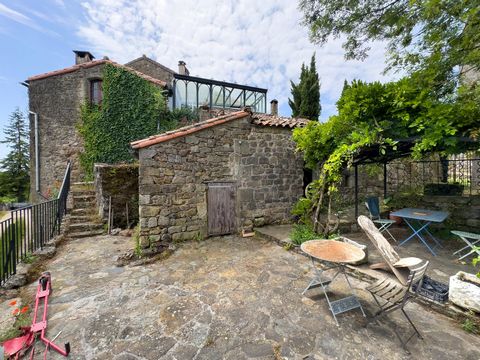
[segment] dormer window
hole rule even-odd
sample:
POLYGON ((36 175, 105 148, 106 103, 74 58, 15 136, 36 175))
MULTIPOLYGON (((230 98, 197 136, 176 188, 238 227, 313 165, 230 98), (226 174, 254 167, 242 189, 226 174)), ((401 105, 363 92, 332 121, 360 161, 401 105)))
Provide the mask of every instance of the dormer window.
POLYGON ((100 106, 102 102, 102 96, 103 98, 102 89, 102 80, 98 79, 96 79, 90 81, 90 100, 91 104, 99 105, 100 106))

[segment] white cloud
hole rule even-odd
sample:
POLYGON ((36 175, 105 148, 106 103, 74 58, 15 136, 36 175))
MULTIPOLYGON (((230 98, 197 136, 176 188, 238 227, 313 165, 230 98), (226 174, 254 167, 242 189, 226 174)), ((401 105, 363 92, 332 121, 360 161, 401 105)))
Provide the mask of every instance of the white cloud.
POLYGON ((309 62, 312 54, 316 51, 317 67, 322 83, 321 93, 324 118, 335 111, 334 104, 342 89, 344 79, 351 80, 355 78, 371 81, 389 79, 381 74, 385 66, 384 46, 374 42, 369 58, 365 61, 344 61, 341 40, 332 40, 322 48, 309 43, 307 29, 300 25, 301 15, 297 8, 297 2, 286 0, 279 1, 271 0, 218 1, 214 0, 195 1, 179 0, 140 0, 135 2, 123 0, 88 0, 83 3, 86 20, 78 29, 78 33, 99 56, 106 55, 117 61, 126 62, 143 54, 147 54, 168 67, 175 69, 179 59, 186 61, 192 75, 269 88, 269 99, 277 98, 281 104, 285 104, 290 94, 290 79, 297 81, 302 62, 309 62))
POLYGON ((4 16, 11 20, 31 28, 35 30, 40 31, 47 34, 58 37, 61 35, 51 30, 45 29, 39 25, 29 17, 20 12, 8 7, 0 2, 0 16, 4 16))

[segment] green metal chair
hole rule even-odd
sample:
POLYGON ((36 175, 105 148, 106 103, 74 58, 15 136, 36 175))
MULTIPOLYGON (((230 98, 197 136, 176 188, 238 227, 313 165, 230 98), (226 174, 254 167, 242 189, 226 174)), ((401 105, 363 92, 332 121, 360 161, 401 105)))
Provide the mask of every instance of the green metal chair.
POLYGON ((416 334, 420 339, 424 339, 406 312, 404 308, 409 301, 416 296, 428 266, 429 262, 427 261, 416 267, 411 269, 406 286, 402 285, 394 280, 387 278, 382 278, 365 289, 370 292, 380 309, 372 318, 368 319, 366 326, 375 320, 378 324, 379 319, 389 313, 400 310, 413 328, 414 332, 405 339, 401 336, 396 327, 392 328, 405 350, 410 353, 406 345, 416 334), (415 287, 415 291, 411 290, 415 287))
POLYGON ((377 226, 380 232, 384 232, 388 233, 391 238, 396 242, 396 240, 389 230, 390 226, 392 226, 395 222, 394 220, 386 219, 382 219, 380 214, 380 210, 379 201, 378 197, 368 197, 365 203, 366 207, 370 214, 370 218, 377 226))
POLYGON ((450 232, 460 237, 467 246, 464 247, 454 252, 453 255, 460 254, 464 251, 467 250, 468 252, 462 255, 457 260, 461 260, 470 255, 474 253, 478 254, 480 257, 480 252, 479 248, 474 245, 478 244, 480 241, 480 234, 478 234, 467 232, 459 231, 455 230, 450 232))

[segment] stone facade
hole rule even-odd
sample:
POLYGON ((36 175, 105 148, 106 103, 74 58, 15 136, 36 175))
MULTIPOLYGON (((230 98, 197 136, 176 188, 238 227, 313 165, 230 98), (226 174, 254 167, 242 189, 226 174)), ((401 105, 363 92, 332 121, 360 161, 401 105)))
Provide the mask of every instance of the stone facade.
MULTIPOLYGON (((38 114, 39 173, 40 177, 40 192, 46 197, 60 187, 68 160, 72 160, 72 181, 78 181, 82 173, 79 166, 78 156, 83 147, 82 140, 75 127, 80 118, 80 106, 89 98, 89 80, 101 78, 103 65, 99 65, 91 68, 77 70, 77 71, 32 81, 29 84, 29 110, 38 114)), ((34 116, 30 115, 30 137, 31 201, 37 202, 43 199, 35 192, 36 177, 35 166, 35 135, 34 116)))
POLYGON ((104 221, 108 221, 110 203, 113 213, 113 227, 119 227, 124 228, 132 226, 138 222, 138 164, 121 164, 117 165, 101 164, 95 164, 94 168, 96 203, 99 215, 104 221))
MULTIPOLYGON (((91 61, 84 61, 79 64, 77 59, 77 64, 69 68, 35 76, 28 79, 29 87, 29 110, 38 114, 39 176, 40 194, 47 197, 56 191, 60 187, 68 160, 72 161, 72 181, 82 181, 83 173, 79 164, 79 155, 83 148, 83 142, 77 131, 77 125, 80 120, 80 113, 81 105, 89 100, 90 94, 90 81, 102 79, 103 66, 108 63, 118 66, 123 66, 107 59, 91 61)), ((35 143, 35 136, 34 115, 30 115, 30 176, 31 188, 30 201, 35 202, 43 201, 43 197, 36 192, 35 143)), ((131 71, 160 87, 167 85, 162 78, 156 78, 140 72, 132 67, 131 71)), ((150 63, 149 71, 155 76, 154 65, 158 64, 159 74, 164 74, 163 66, 155 62, 142 59, 139 64, 150 63)))
POLYGON ((291 137, 291 128, 255 125, 251 121, 251 116, 218 125, 180 137, 139 149, 139 187, 140 223, 143 246, 150 246, 156 242, 180 241, 207 235, 207 190, 209 182, 220 181, 233 181, 236 185, 236 215, 237 231, 257 225, 286 222, 291 219, 290 209, 302 194, 303 176, 303 161, 301 155, 295 152, 295 145, 291 137))
POLYGON ((174 71, 151 59, 143 55, 143 56, 132 61, 126 64, 125 65, 142 73, 150 76, 154 78, 162 80, 169 84, 172 83, 173 79, 174 71))

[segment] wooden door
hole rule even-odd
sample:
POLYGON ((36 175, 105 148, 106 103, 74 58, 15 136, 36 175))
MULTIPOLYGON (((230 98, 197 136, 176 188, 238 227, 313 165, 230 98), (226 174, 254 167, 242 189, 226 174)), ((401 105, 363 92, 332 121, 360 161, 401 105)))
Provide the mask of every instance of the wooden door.
POLYGON ((208 184, 207 203, 208 235, 221 235, 234 233, 236 230, 235 194, 235 183, 229 182, 216 182, 208 184))

